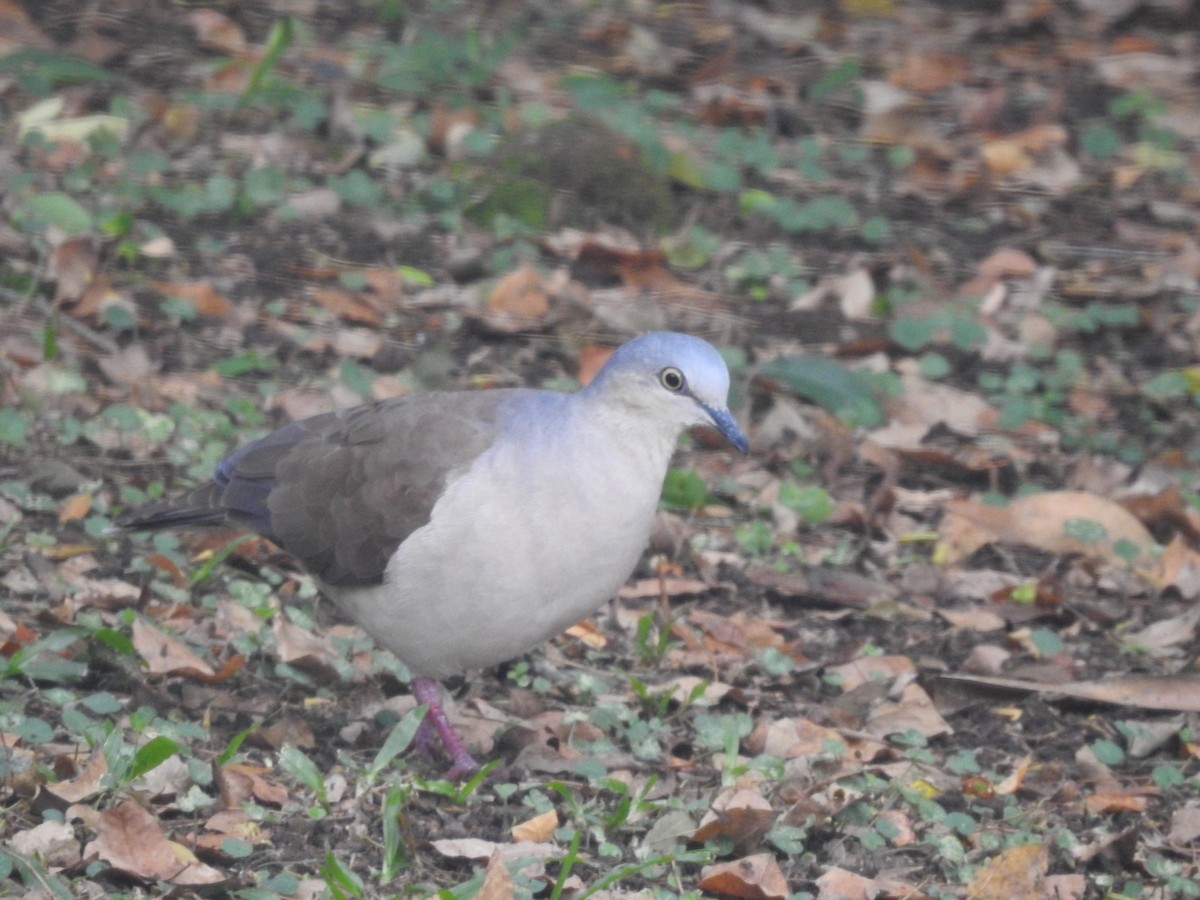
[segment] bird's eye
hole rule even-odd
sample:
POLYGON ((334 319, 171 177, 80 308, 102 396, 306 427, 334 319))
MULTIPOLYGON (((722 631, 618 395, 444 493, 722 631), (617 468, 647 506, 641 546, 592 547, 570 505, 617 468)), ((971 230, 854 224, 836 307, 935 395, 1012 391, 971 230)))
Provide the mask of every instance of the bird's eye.
POLYGON ((678 369, 674 367, 667 367, 660 371, 659 376, 659 380, 663 387, 672 392, 677 393, 683 390, 686 384, 686 380, 682 372, 678 369))

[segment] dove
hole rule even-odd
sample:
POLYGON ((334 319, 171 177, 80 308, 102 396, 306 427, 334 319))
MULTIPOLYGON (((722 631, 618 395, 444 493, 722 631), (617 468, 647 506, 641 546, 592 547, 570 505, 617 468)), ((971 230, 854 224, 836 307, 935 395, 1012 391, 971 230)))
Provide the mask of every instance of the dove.
POLYGON ((704 340, 680 333, 653 331, 617 347, 593 380, 574 393, 522 388, 475 391, 419 392, 296 421, 232 451, 217 466, 211 480, 191 491, 133 512, 116 522, 123 530, 186 529, 237 526, 263 536, 298 559, 340 610, 404 663, 412 675, 411 689, 452 763, 448 779, 471 774, 479 767, 444 711, 438 681, 449 676, 502 663, 529 651, 595 611, 613 597, 635 568, 647 544, 668 466, 681 432, 694 425, 711 425, 736 449, 746 454, 748 441, 728 409, 729 371, 717 350, 704 340))

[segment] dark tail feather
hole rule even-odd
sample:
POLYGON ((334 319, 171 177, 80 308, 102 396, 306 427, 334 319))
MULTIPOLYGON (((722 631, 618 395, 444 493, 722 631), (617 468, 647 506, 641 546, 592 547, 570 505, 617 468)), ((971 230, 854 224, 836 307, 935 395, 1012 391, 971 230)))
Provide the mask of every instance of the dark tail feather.
POLYGON ((115 523, 116 528, 129 531, 140 530, 154 530, 174 528, 192 529, 218 527, 231 525, 227 510, 220 502, 222 489, 214 483, 209 483, 186 494, 148 505, 118 518, 115 523))

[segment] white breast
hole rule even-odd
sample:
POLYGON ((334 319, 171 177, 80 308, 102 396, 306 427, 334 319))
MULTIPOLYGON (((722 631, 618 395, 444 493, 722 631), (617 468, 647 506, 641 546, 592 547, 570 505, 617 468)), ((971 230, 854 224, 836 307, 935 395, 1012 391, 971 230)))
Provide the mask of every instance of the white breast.
POLYGON ((438 677, 497 664, 526 652, 601 607, 629 577, 646 544, 675 437, 664 434, 662 441, 638 441, 636 453, 621 443, 621 429, 584 423, 567 429, 559 422, 555 434, 533 434, 486 453, 444 492, 428 524, 415 532, 395 551, 381 587, 330 590, 340 607, 417 674, 438 677), (582 453, 565 452, 563 447, 587 449, 582 453))

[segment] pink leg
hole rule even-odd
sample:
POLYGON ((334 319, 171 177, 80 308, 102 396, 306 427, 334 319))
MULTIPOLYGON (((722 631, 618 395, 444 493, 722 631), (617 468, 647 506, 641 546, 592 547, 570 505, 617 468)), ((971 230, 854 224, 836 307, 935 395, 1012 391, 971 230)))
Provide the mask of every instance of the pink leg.
POLYGON ((456 780, 478 771, 479 765, 471 756, 462 740, 455 731, 441 703, 439 685, 435 679, 424 677, 416 677, 411 682, 411 689, 418 702, 427 706, 426 716, 423 726, 427 723, 434 729, 441 741, 443 747, 452 760, 453 765, 444 777, 448 780, 456 780))

